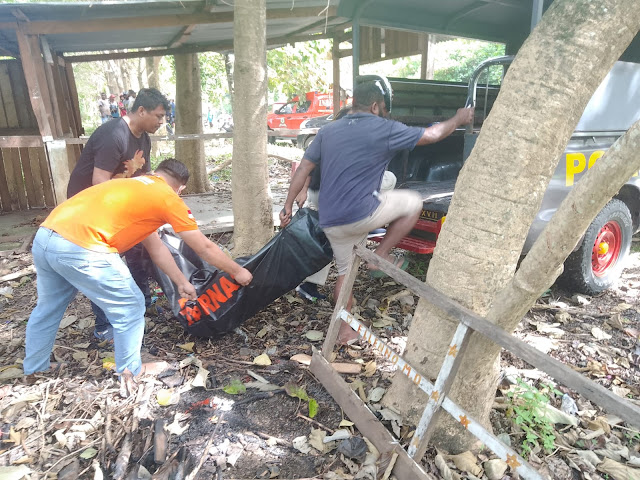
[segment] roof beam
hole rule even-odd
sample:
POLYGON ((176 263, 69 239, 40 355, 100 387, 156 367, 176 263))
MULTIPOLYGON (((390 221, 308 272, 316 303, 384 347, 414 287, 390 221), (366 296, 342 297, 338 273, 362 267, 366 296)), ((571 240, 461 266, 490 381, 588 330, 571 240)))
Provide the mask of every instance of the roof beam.
MULTIPOLYGON (((203 52, 214 51, 228 51, 233 50, 233 42, 219 42, 212 44, 204 44, 188 45, 175 48, 167 48, 137 51, 105 53, 81 55, 72 55, 63 57, 66 63, 79 63, 120 59, 139 58, 203 52)), ((331 38, 331 33, 308 36, 309 35, 275 37, 267 40, 267 48, 271 48, 290 43, 309 41, 321 39, 331 38)))
POLYGON ((195 29, 196 25, 195 24, 191 24, 182 28, 178 34, 168 43, 168 48, 176 48, 180 46, 186 42, 190 38, 191 32, 195 29))
MULTIPOLYGON (((25 34, 50 34, 83 33, 123 30, 136 30, 142 28, 175 27, 190 25, 212 24, 219 23, 233 23, 233 11, 228 12, 162 15, 142 17, 127 17, 90 19, 63 21, 32 21, 21 26, 25 34)), ((323 10, 319 7, 302 7, 291 10, 287 8, 267 10, 266 14, 267 20, 294 18, 315 17, 323 10)), ((18 22, 0 22, 0 29, 18 29, 18 22)), ((336 16, 336 7, 330 7, 324 14, 331 16, 336 16)))
POLYGON ((25 15, 23 11, 18 8, 12 8, 11 11, 12 15, 18 19, 20 21, 26 22, 30 22, 30 19, 25 15))

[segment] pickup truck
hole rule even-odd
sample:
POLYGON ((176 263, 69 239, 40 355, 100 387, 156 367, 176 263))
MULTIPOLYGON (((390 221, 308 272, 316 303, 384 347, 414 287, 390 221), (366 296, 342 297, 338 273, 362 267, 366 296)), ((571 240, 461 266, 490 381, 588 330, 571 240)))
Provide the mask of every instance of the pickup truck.
MULTIPOLYGON (((453 115, 458 107, 465 105, 475 105, 476 111, 473 125, 458 130, 441 142, 401 152, 390 163, 388 168, 398 177, 398 188, 408 188, 419 192, 424 200, 421 216, 411 233, 398 244, 398 248, 423 254, 431 254, 434 249, 452 197, 457 176, 475 143, 484 120, 489 113, 499 91, 499 85, 478 85, 479 78, 491 68, 507 68, 513 58, 508 56, 487 60, 477 67, 468 85, 441 82, 387 78, 392 98, 392 118, 409 125, 427 126, 453 115)), ((522 254, 526 254, 571 188, 593 164, 640 116, 640 64, 618 61, 593 96, 579 122, 554 173, 543 199, 542 206, 530 228, 522 254)), ((596 294, 612 286, 619 277, 624 259, 629 253, 632 235, 638 230, 640 223, 640 178, 636 175, 629 180, 595 218, 575 250, 566 260, 564 272, 557 282, 565 288, 588 294, 596 294)))
MULTIPOLYGON (((308 119, 330 115, 333 111, 333 98, 332 93, 307 92, 302 101, 298 95, 271 114, 267 115, 268 130, 282 129, 297 130, 301 128, 301 124, 308 119)), ((295 133, 291 136, 286 138, 295 141, 295 133)))

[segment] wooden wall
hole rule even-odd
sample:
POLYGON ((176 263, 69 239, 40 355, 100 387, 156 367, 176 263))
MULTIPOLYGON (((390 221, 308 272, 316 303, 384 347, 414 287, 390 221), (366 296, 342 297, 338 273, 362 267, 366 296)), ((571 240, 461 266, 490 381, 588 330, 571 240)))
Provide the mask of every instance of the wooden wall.
POLYGON ((360 28, 361 41, 360 52, 360 63, 364 64, 377 62, 383 60, 409 56, 423 53, 424 34, 396 30, 388 29, 384 29, 384 36, 383 30, 377 27, 368 27, 364 26, 360 28), (382 44, 384 44, 384 57, 382 57, 382 44))
MULTIPOLYGON (((54 207, 56 204, 49 160, 47 153, 30 99, 30 94, 20 60, 0 60, 0 210, 5 212, 35 208, 54 207)), ((48 85, 41 92, 44 101, 46 93, 51 106, 49 119, 54 126, 53 138, 77 138, 82 131, 76 90, 71 66, 66 66, 54 55, 54 62, 48 65, 47 77, 48 85)), ((67 146, 70 171, 73 167, 81 151, 81 145, 73 144, 67 146)))

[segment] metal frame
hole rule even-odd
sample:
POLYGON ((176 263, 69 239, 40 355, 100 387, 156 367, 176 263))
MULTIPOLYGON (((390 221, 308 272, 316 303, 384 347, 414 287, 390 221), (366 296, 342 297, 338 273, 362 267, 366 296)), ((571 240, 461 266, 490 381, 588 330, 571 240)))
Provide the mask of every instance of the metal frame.
POLYGON ((471 335, 474 331, 483 335, 525 361, 543 371, 634 426, 640 426, 640 408, 617 396, 603 387, 583 377, 562 363, 543 354, 439 292, 361 246, 355 246, 354 260, 345 275, 345 280, 335 307, 321 354, 314 350, 310 368, 349 416, 356 426, 382 453, 391 451, 399 455, 394 471, 399 479, 430 478, 417 463, 425 453, 432 432, 442 411, 446 412, 503 460, 524 479, 541 480, 541 475, 513 450, 503 443, 447 396, 462 360, 471 335), (379 268, 395 280, 442 310, 459 323, 450 343, 448 351, 434 385, 428 380, 418 370, 399 355, 345 309, 346 301, 350 297, 359 265, 362 260, 379 268), (371 424, 373 415, 361 400, 333 370, 329 362, 342 321, 346 323, 364 340, 375 348, 429 397, 423 413, 407 451, 398 447, 399 442, 380 424, 375 428, 371 424), (387 434, 380 433, 379 427, 383 428, 387 434))

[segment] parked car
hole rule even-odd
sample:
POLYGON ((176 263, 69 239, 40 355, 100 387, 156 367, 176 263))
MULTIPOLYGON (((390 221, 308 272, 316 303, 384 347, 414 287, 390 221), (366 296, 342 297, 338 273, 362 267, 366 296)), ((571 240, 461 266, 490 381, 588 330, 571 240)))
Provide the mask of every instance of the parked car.
POLYGON ((339 119, 350 111, 350 106, 348 106, 343 108, 339 111, 337 116, 331 115, 310 119, 304 122, 301 125, 300 129, 296 138, 296 142, 299 148, 306 150, 313 141, 317 133, 321 127, 335 119, 339 119))

